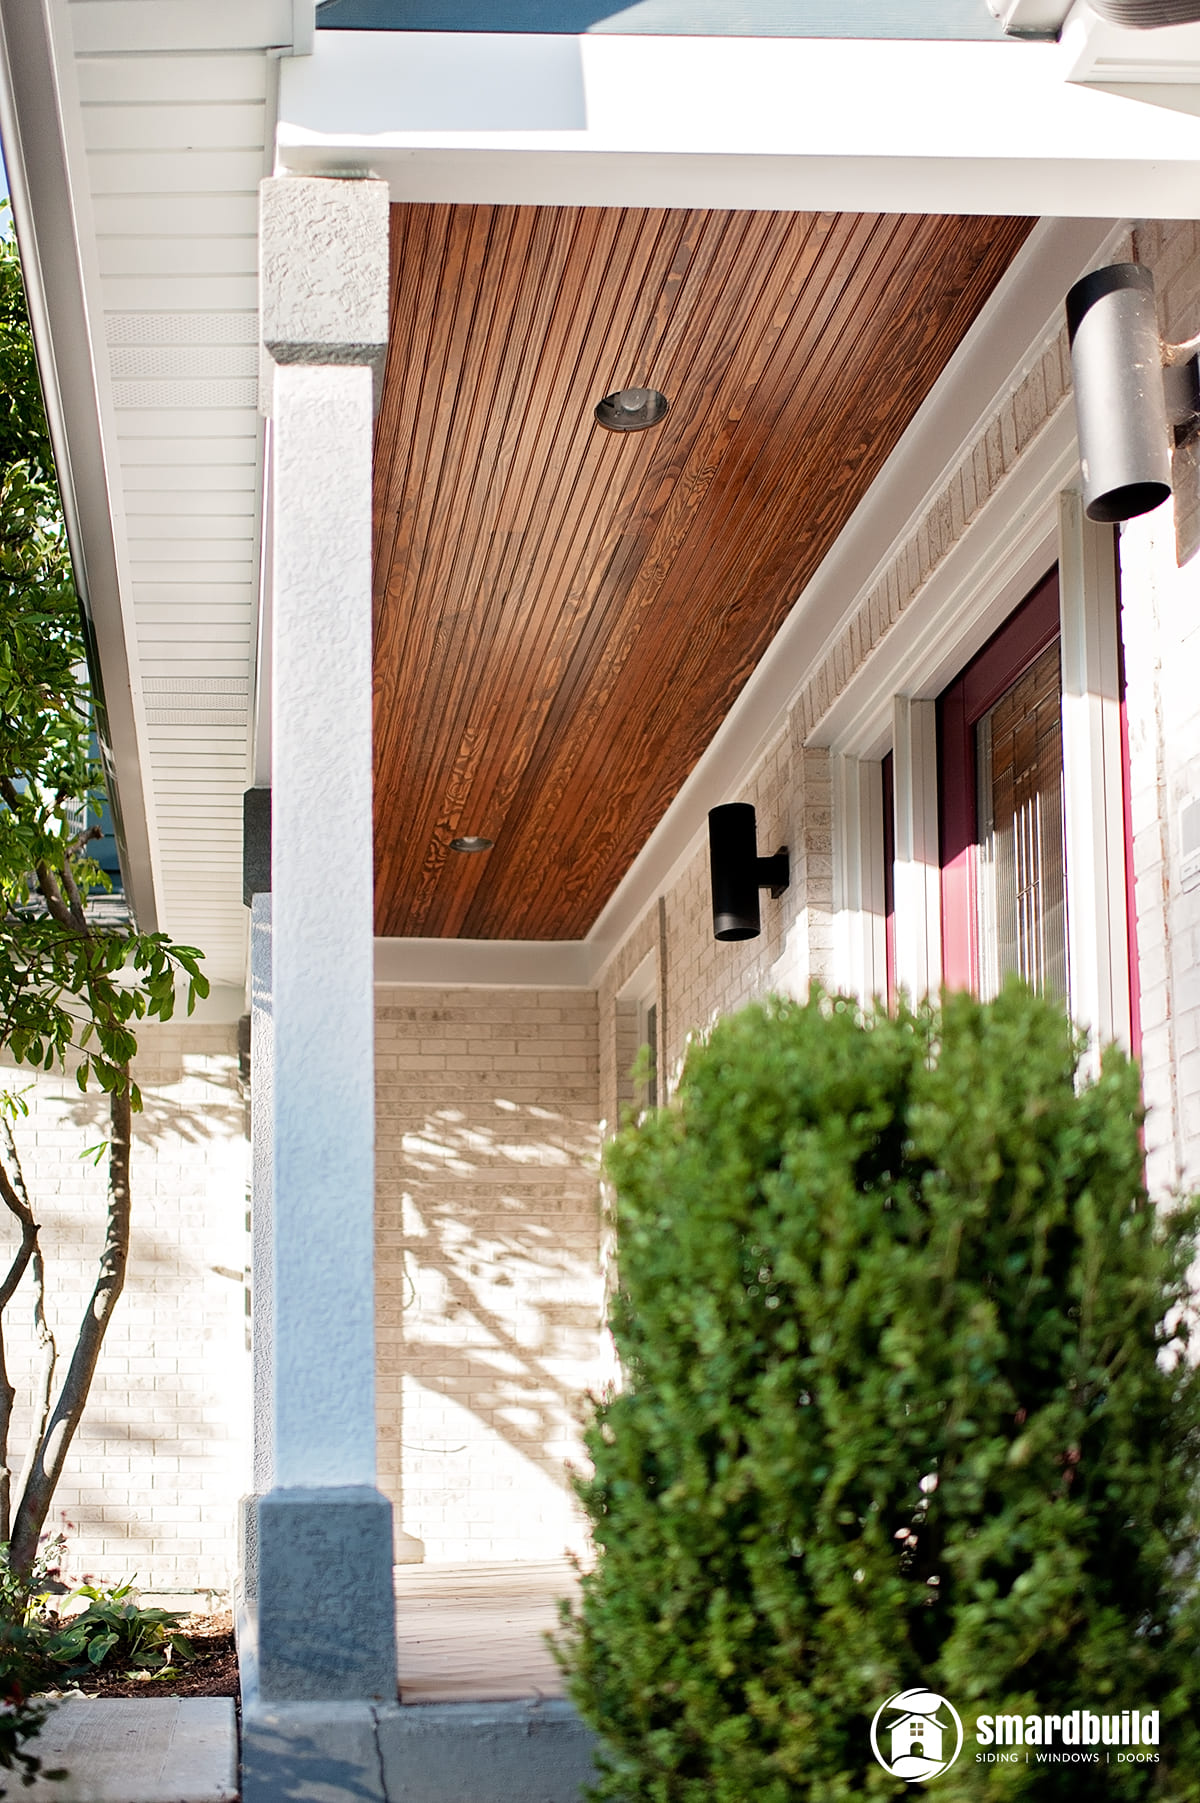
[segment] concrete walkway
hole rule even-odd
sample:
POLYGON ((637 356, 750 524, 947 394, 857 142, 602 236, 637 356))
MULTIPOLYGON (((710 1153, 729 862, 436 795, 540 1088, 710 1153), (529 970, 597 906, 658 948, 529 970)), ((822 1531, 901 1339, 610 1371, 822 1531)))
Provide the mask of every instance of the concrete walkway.
POLYGON ((69 1776, 60 1782, 39 1779, 25 1789, 14 1775, 5 1781, 11 1803, 20 1798, 33 1803, 232 1803, 238 1796, 236 1723, 232 1698, 148 1698, 144 1699, 68 1698, 56 1704, 38 1739, 27 1744, 48 1770, 65 1766, 69 1776))

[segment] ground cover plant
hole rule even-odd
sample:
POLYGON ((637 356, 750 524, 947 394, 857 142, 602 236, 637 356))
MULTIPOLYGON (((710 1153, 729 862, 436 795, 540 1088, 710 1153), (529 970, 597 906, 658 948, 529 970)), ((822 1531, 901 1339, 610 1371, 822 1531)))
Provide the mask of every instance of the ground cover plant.
POLYGON ((625 1385, 597 1406, 588 1441, 595 1473, 579 1483, 599 1557, 559 1643, 575 1701, 602 1738, 598 1797, 622 1803, 832 1803, 912 1794, 872 1756, 869 1724, 886 1698, 917 1685, 951 1699, 965 1722, 964 1754, 932 1783, 940 1803, 987 1798, 1200 1798, 1197 1572, 1200 1386, 1188 1349, 1195 1207, 1156 1212, 1143 1191, 1137 1070, 1111 1051, 1094 1081, 1077 1082, 1078 1043, 1059 1009, 1015 985, 987 1006, 954 994, 937 1010, 860 1016, 853 1004, 815 994, 806 1004, 771 1001, 724 1020, 690 1053, 675 1103, 626 1128, 610 1151, 620 1263, 613 1323, 625 1385), (1073 1709, 1159 1711, 1158 1764, 977 1764, 974 1725, 982 1713, 1068 1712, 1073 1709))

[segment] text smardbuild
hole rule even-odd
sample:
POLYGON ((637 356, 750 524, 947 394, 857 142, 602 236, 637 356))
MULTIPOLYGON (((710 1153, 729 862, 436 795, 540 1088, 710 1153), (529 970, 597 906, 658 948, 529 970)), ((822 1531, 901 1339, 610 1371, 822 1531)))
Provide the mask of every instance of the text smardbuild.
POLYGON ((1076 1709, 1066 1714, 981 1715, 976 1722, 976 1738, 979 1746, 1054 1746, 1155 1747, 1159 1741, 1159 1711, 1127 1711, 1111 1715, 1076 1709))

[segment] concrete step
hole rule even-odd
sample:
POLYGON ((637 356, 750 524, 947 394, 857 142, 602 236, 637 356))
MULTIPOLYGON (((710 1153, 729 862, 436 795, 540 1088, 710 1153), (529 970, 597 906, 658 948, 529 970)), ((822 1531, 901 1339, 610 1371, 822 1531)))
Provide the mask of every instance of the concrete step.
POLYGON ((553 1699, 542 1702, 438 1703, 414 1705, 343 1703, 247 1704, 243 1714, 243 1782, 245 1803, 579 1803, 585 1788, 594 1782, 593 1737, 568 1701, 553 1699))
POLYGON ((238 1796, 237 1732, 232 1698, 68 1698, 56 1703, 38 1738, 26 1744, 48 1770, 65 1767, 69 1776, 62 1782, 39 1779, 25 1789, 14 1776, 5 1783, 11 1800, 19 1797, 31 1803, 234 1803, 238 1796))

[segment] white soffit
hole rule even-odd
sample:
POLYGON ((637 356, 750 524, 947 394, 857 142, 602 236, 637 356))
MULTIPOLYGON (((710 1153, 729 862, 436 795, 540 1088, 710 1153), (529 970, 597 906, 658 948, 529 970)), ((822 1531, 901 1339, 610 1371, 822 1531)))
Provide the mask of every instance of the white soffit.
POLYGON ((639 37, 601 34, 573 37, 318 30, 313 55, 282 67, 277 153, 279 170, 301 173, 373 172, 391 182, 395 199, 464 202, 620 205, 636 194, 640 204, 1054 215, 1192 217, 1200 184, 1200 121, 1183 111, 1071 81, 1071 51, 1064 44, 639 37))
MULTIPOLYGON (((261 437, 257 405, 257 188, 272 153, 277 61, 268 50, 291 44, 294 0, 31 0, 49 22, 71 217, 50 220, 30 194, 31 231, 39 243, 74 232, 78 294, 90 369, 63 365, 61 292, 35 321, 43 372, 62 389, 50 411, 74 419, 57 450, 69 463, 95 455, 77 428, 90 407, 110 515, 111 581, 90 593, 109 708, 123 701, 129 721, 126 743, 117 745, 119 797, 127 829, 130 887, 140 919, 202 949, 214 984, 243 984, 248 920, 241 894, 241 798, 248 781, 257 602, 261 437)), ((100 535, 96 518, 82 522, 81 562, 86 571, 100 535)), ((14 85, 30 80, 31 70, 14 67, 14 85)))

